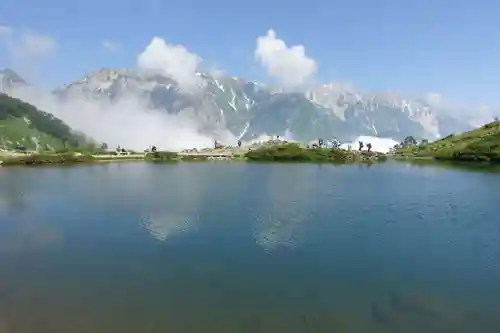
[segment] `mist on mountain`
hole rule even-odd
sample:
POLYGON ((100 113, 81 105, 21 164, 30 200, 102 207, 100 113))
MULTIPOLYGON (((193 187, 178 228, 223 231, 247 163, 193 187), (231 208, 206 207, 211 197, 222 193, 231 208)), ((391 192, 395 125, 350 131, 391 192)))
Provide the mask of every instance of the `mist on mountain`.
POLYGON ((119 146, 137 150, 142 150, 154 145, 161 149, 174 150, 196 147, 200 148, 213 146, 213 139, 208 136, 201 134, 194 121, 182 115, 175 115, 148 108, 138 99, 133 96, 124 98, 112 104, 106 101, 94 101, 81 96, 74 96, 70 99, 62 100, 53 94, 30 87, 24 87, 11 91, 12 95, 38 107, 43 110, 50 113, 64 121, 75 130, 81 131, 90 137, 100 142, 106 142, 110 148, 119 146))

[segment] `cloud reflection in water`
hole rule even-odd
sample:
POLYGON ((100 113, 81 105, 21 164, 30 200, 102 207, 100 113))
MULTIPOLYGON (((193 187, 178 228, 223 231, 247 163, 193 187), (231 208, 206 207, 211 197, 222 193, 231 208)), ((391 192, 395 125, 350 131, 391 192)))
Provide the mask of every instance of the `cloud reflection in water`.
POLYGON ((316 168, 304 168, 299 165, 277 165, 270 167, 271 172, 268 174, 267 185, 267 190, 264 195, 266 213, 258 219, 254 235, 257 244, 266 250, 271 250, 281 247, 293 247, 298 245, 302 240, 304 223, 308 221, 311 216, 311 204, 314 199, 312 190, 317 172, 316 168))

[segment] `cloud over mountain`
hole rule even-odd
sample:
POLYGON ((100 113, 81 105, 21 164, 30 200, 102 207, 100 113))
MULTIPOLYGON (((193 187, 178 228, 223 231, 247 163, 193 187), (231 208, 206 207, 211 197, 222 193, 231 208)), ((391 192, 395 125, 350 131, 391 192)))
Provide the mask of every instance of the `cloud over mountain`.
MULTIPOLYGON (((277 89, 213 68, 199 56, 182 45, 170 44, 161 37, 153 37, 141 52, 137 53, 135 69, 102 68, 89 73, 80 79, 50 92, 41 93, 25 88, 16 90, 14 95, 66 121, 70 126, 112 146, 121 145, 140 150, 152 144, 165 149, 175 149, 212 146, 214 140, 232 144, 238 139, 249 141, 268 135, 289 135, 294 139, 307 142, 321 137, 351 140, 361 135, 387 137, 398 139, 411 135, 420 138, 433 138, 466 129, 479 112, 469 119, 462 114, 456 117, 456 108, 449 107, 440 94, 434 92, 418 98, 410 98, 400 95, 362 91, 349 84, 331 82, 318 85, 309 85, 317 70, 316 61, 307 55, 303 45, 288 45, 270 29, 266 34, 257 38, 253 57, 282 86, 277 89)), ((53 39, 45 35, 3 26, 0 30, 0 39, 9 47, 26 52, 33 48, 35 58, 51 54, 57 45, 53 39)), ((9 72, 5 72, 0 78, 3 88, 21 81, 9 72)), ((111 50, 118 46, 112 40, 101 40, 101 46, 111 50)), ((490 109, 484 108, 484 120, 489 118, 490 109)), ((121 50, 126 51, 126 44, 121 50)))
POLYGON ((443 100, 442 94, 434 92, 430 92, 425 95, 424 99, 429 105, 434 106, 439 106, 442 104, 443 100))
POLYGON ((167 44, 165 40, 159 37, 154 37, 146 47, 144 51, 138 56, 137 63, 140 70, 160 74, 171 78, 178 82, 181 89, 187 90, 191 90, 197 86, 200 82, 196 74, 198 67, 202 61, 202 58, 195 54, 190 52, 182 45, 177 45, 167 44))
POLYGON ((316 62, 305 54, 305 49, 303 45, 296 45, 288 47, 284 41, 276 37, 275 30, 269 29, 266 35, 257 38, 256 47, 254 53, 255 58, 261 63, 267 71, 268 75, 276 79, 283 85, 288 88, 292 88, 300 86, 304 84, 316 73, 317 69, 316 62))

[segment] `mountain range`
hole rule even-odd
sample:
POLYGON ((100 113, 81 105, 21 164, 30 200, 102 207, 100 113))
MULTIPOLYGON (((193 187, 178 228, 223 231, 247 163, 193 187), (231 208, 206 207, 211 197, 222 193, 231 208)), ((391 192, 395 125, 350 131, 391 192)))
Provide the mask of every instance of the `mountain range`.
MULTIPOLYGON (((472 127, 468 120, 453 116, 451 112, 445 112, 421 99, 407 99, 395 94, 361 92, 348 85, 334 82, 315 86, 306 91, 296 92, 280 91, 261 84, 236 77, 196 72, 197 87, 188 91, 181 88, 178 82, 165 76, 125 69, 112 69, 106 68, 90 72, 81 79, 56 89, 49 93, 62 102, 75 99, 112 105, 131 98, 140 102, 145 108, 182 116, 195 122, 199 131, 214 137, 223 132, 229 132, 235 139, 248 140, 266 135, 280 135, 302 141, 337 138, 342 141, 352 140, 361 135, 385 137, 400 140, 409 135, 419 139, 435 139, 455 132, 467 130, 472 127)), ((0 71, 0 91, 18 97, 15 92, 30 86, 25 80, 11 69, 0 71)))

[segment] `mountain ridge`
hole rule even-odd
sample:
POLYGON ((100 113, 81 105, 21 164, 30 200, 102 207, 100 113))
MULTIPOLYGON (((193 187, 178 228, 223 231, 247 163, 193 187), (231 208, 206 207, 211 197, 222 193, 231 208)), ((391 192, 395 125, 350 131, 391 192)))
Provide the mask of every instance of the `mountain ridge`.
POLYGON ((269 87, 237 77, 196 73, 200 83, 195 91, 184 92, 175 80, 165 76, 126 69, 102 68, 88 73, 80 79, 56 89, 52 92, 59 100, 69 100, 77 98, 103 103, 114 103, 129 98, 137 99, 145 107, 175 115, 181 115, 196 122, 201 132, 211 134, 227 131, 236 139, 251 140, 266 135, 288 135, 299 141, 309 141, 321 137, 328 139, 334 137, 344 141, 351 140, 360 135, 387 137, 399 140, 409 135, 424 139, 435 139, 450 133, 466 130, 472 128, 463 120, 440 112, 436 108, 422 100, 409 100, 394 94, 361 92, 349 85, 333 82, 321 84, 303 92, 277 92, 269 87))

